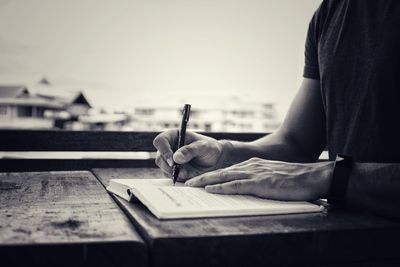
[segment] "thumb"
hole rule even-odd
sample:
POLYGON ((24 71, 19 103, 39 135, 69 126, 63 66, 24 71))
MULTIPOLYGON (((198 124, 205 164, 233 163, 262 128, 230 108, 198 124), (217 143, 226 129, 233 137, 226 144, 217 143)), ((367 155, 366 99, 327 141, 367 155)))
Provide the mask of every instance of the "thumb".
POLYGON ((184 146, 179 149, 174 153, 173 158, 174 161, 179 164, 184 164, 188 162, 197 157, 203 157, 208 151, 207 141, 201 140, 199 140, 184 146))

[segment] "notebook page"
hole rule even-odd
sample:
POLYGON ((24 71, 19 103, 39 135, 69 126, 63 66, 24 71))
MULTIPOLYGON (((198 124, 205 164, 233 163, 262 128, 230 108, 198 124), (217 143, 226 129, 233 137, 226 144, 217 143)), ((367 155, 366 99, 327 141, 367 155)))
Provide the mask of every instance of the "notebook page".
MULTIPOLYGON (((131 188, 137 185, 141 185, 141 184, 145 185, 158 186, 169 186, 173 185, 172 179, 164 178, 159 178, 161 179, 154 178, 156 179, 112 179, 114 182, 119 183, 125 185, 129 188, 131 188)), ((182 183, 177 183, 177 185, 182 185, 182 183)))
POLYGON ((137 184, 134 186, 135 192, 142 201, 149 206, 150 210, 155 210, 162 214, 201 214, 205 215, 210 214, 222 215, 227 213, 232 214, 248 214, 260 211, 266 213, 281 213, 297 211, 297 212, 310 211, 317 211, 321 210, 318 206, 307 202, 288 202, 268 200, 245 195, 224 195, 207 193, 203 188, 197 188, 181 186, 148 186, 144 184, 137 184))

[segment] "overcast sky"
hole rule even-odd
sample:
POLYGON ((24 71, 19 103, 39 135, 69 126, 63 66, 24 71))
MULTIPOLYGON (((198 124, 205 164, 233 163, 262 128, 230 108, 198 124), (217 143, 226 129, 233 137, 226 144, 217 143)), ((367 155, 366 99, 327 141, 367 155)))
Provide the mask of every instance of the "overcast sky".
POLYGON ((190 95, 203 94, 218 95, 231 94, 256 96, 260 99, 274 99, 279 102, 282 110, 286 109, 298 87, 302 72, 305 35, 309 21, 321 0, 128 0, 124 1, 94 0, 14 0, 10 1, 0 0, 0 82, 28 82, 46 76, 49 80, 59 84, 69 84, 83 88, 95 106, 128 105, 144 97, 157 95, 163 97, 173 94, 190 95))

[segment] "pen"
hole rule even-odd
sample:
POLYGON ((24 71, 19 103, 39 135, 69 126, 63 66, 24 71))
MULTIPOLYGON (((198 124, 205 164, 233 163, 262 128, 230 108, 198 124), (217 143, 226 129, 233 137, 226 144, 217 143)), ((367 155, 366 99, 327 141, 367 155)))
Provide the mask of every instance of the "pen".
MULTIPOLYGON (((182 119, 178 136, 178 141, 177 146, 175 151, 184 146, 185 141, 187 122, 188 124, 191 109, 191 105, 187 104, 184 105, 182 119)), ((175 184, 180 170, 180 164, 178 164, 174 162, 172 176, 173 174, 173 184, 175 184)))

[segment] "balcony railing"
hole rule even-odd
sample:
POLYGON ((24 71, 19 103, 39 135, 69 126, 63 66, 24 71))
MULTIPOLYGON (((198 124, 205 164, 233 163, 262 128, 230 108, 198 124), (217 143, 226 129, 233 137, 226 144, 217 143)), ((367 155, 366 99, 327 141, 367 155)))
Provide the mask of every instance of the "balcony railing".
MULTIPOLYGON (((46 130, 0 130, 0 151, 7 152, 71 152, 76 151, 85 152, 156 152, 153 144, 153 140, 160 132, 120 132, 86 131, 68 131, 46 130)), ((94 168, 123 168, 146 167, 156 167, 154 161, 151 157, 144 159, 116 158, 84 158, 80 159, 68 158, 17 158, 3 157, 0 161, 0 171, 32 171, 55 170, 88 170, 94 168)), ((202 134, 218 139, 225 139, 243 141, 250 141, 255 140, 267 134, 264 133, 234 133, 208 132, 202 134)))

